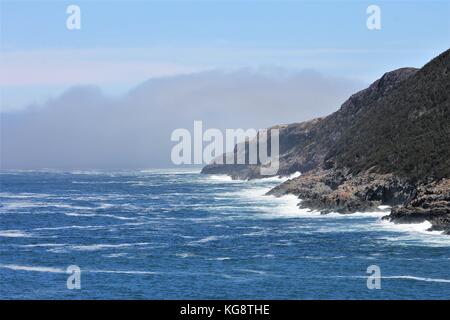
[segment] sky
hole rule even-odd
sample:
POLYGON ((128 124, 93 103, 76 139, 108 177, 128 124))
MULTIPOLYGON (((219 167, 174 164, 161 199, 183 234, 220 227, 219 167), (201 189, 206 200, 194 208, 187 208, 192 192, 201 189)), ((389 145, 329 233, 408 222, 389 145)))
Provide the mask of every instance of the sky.
MULTIPOLYGON (((157 159, 141 150, 146 142, 138 142, 140 135, 159 136, 158 132, 192 124, 194 114, 215 126, 233 125, 231 119, 238 125, 256 127, 281 123, 303 121, 335 111, 350 94, 362 89, 388 71, 405 66, 420 67, 450 46, 450 1, 69 1, 0 1, 0 114, 2 118, 2 164, 7 163, 9 167, 86 167, 107 165, 116 167, 163 166, 168 160, 163 156, 157 159), (81 10, 81 30, 69 30, 66 26, 67 6, 77 4, 81 10), (367 6, 377 4, 381 10, 381 30, 369 30, 366 25, 367 6), (65 121, 64 113, 71 113, 76 120, 94 125, 105 118, 110 119, 95 129, 84 130, 84 143, 76 140, 84 126, 65 121), (124 158, 113 163, 109 158, 118 153, 121 147, 138 154, 130 163, 124 158), (49 144, 55 131, 62 130, 63 124, 72 128, 72 137, 61 135, 61 141, 49 144), (82 159, 53 155, 49 148, 57 149, 67 145, 66 154, 86 154, 82 159), (107 135, 101 140, 97 129, 118 141, 119 149, 107 135), (97 143, 103 143, 106 150, 103 154, 96 150, 97 143), (142 117, 151 117, 147 124, 139 123, 142 117), (38 137, 44 152, 31 151, 39 146, 38 137), (44 127, 52 132, 35 134, 44 127), (185 121, 176 121, 177 114, 184 116, 185 121), (123 126, 119 120, 125 116, 128 122, 123 126), (271 112, 274 105, 278 112, 271 112)), ((166 136, 161 134, 160 140, 153 141, 152 147, 167 145, 166 136)))

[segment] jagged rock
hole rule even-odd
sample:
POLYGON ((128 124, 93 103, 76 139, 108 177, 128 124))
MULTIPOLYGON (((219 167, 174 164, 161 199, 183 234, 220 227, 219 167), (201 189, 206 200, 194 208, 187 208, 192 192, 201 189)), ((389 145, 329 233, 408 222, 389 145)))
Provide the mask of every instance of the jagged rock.
POLYGON ((412 197, 402 205, 394 207, 390 215, 385 218, 391 221, 399 223, 419 223, 425 221, 429 221, 432 225, 431 230, 443 231, 447 234, 450 234, 450 179, 442 179, 442 180, 425 185, 419 186, 412 197))
POLYGON ((415 189, 414 185, 406 179, 402 179, 391 174, 382 174, 367 172, 356 175, 351 174, 348 170, 340 170, 330 169, 326 170, 320 169, 311 171, 301 176, 287 181, 269 191, 268 194, 278 196, 289 194, 293 194, 298 195, 301 200, 300 206, 318 210, 324 213, 332 211, 342 213, 348 213, 372 210, 382 204, 391 206, 402 203, 411 197, 414 193, 415 189))

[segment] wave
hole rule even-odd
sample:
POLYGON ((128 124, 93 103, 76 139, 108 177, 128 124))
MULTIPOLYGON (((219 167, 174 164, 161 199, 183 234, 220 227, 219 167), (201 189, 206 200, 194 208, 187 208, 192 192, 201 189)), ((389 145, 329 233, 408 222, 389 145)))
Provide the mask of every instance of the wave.
POLYGON ((82 272, 97 273, 119 274, 123 274, 142 275, 153 275, 160 274, 160 272, 149 271, 129 270, 107 270, 95 269, 93 270, 82 270, 82 272))
POLYGON ((138 243, 131 243, 111 244, 99 244, 79 245, 72 245, 68 246, 68 248, 73 250, 80 251, 94 251, 106 249, 117 248, 123 248, 139 246, 144 246, 152 244, 148 242, 140 242, 138 243))
POLYGON ((137 218, 135 217, 129 217, 119 216, 111 214, 100 214, 78 213, 65 213, 63 214, 67 216, 82 217, 104 217, 116 219, 121 220, 137 220, 137 218))
POLYGON ((430 222, 425 221, 421 223, 407 224, 399 224, 383 220, 378 220, 378 227, 382 230, 395 233, 395 235, 390 235, 380 238, 380 240, 396 242, 399 245, 415 245, 418 243, 424 244, 428 246, 439 247, 450 247, 450 236, 444 235, 442 231, 427 231, 432 226, 430 222))
POLYGON ((273 254, 255 254, 257 255, 253 255, 252 258, 275 258, 275 255, 273 254))
POLYGON ((261 178, 260 181, 265 182, 274 182, 281 183, 295 178, 301 176, 301 173, 298 171, 296 172, 286 176, 274 176, 265 178, 261 178))
POLYGON ((167 174, 183 175, 188 174, 198 174, 202 171, 201 170, 200 168, 172 168, 168 169, 146 169, 138 171, 141 173, 162 174, 164 175, 167 174))
POLYGON ((196 256, 195 254, 188 252, 184 252, 186 253, 178 253, 174 255, 181 258, 187 258, 196 256))
MULTIPOLYGON (((40 272, 51 273, 67 273, 66 269, 52 267, 36 266, 15 265, 13 264, 0 264, 0 268, 3 268, 18 271, 40 272)), ((150 271, 128 270, 114 270, 92 269, 86 269, 88 270, 81 269, 81 272, 94 273, 101 273, 124 274, 148 275, 160 274, 157 272, 150 271)))
POLYGON ((47 198, 52 196, 50 194, 36 193, 28 193, 22 192, 18 193, 6 192, 0 192, 0 197, 6 198, 17 199, 30 199, 39 198, 37 199, 43 198, 47 198))
POLYGON ((17 246, 17 247, 26 248, 33 248, 38 247, 36 248, 43 247, 63 247, 68 245, 66 244, 48 243, 38 243, 36 244, 18 245, 17 246))
POLYGON ((92 230, 105 229, 114 226, 120 226, 118 225, 67 225, 69 226, 51 227, 47 227, 35 228, 32 230, 40 231, 53 230, 57 230, 76 229, 85 229, 92 230))
POLYGON ((94 185, 105 184, 125 184, 129 182, 125 181, 79 181, 75 180, 70 183, 75 184, 90 184, 94 185))
MULTIPOLYGON (((8 269, 16 271, 41 272, 50 273, 66 273, 66 269, 55 267, 37 266, 33 266, 10 264, 0 264, 0 268, 8 269)), ((119 270, 97 269, 81 269, 81 272, 94 273, 128 274, 141 275, 151 275, 160 274, 160 272, 151 271, 133 270, 119 270)), ((381 276, 381 279, 408 280, 429 282, 444 283, 450 283, 450 279, 437 278, 423 277, 408 275, 394 275, 392 276, 381 276)), ((321 276, 317 278, 351 278, 366 279, 367 276, 321 276)), ((249 269, 240 269, 240 271, 258 274, 263 275, 267 273, 265 271, 249 269)))
POLYGON ((127 256, 127 253, 114 253, 112 254, 104 254, 101 256, 108 258, 117 258, 127 256))
POLYGON ((238 271, 246 272, 248 273, 252 273, 262 275, 264 275, 268 273, 265 271, 250 269, 238 269, 238 271))
POLYGON ((258 187, 249 188, 235 192, 223 193, 222 195, 230 198, 239 199, 245 205, 261 218, 296 218, 310 216, 320 216, 317 212, 312 211, 308 209, 300 209, 298 205, 300 201, 295 195, 286 195, 281 197, 277 197, 265 194, 272 188, 263 186, 256 186, 258 187))
POLYGON ((215 175, 209 175, 205 176, 203 180, 207 182, 208 183, 229 183, 238 184, 245 183, 248 181, 242 180, 234 180, 228 175, 217 174, 215 175))
MULTIPOLYGON (((108 172, 96 170, 72 170, 74 171, 69 171, 67 172, 73 175, 103 175, 107 174, 108 176, 108 172)), ((56 173, 67 173, 64 171, 56 171, 56 173)))
POLYGON ((211 260, 222 261, 228 260, 230 260, 233 258, 229 257, 217 257, 215 258, 211 258, 207 260, 211 260))
MULTIPOLYGON (((57 253, 72 251, 97 251, 107 249, 128 248, 133 247, 150 245, 152 243, 146 242, 139 242, 137 243, 132 243, 110 244, 88 244, 84 245, 80 244, 58 243, 38 243, 32 244, 16 245, 17 247, 24 248, 52 248, 46 251, 57 253)), ((126 253, 118 253, 118 256, 124 254, 126 253)))
POLYGON ((201 244, 213 241, 216 241, 220 239, 221 238, 225 238, 225 236, 206 236, 208 237, 201 238, 201 239, 189 242, 188 244, 201 244))
POLYGON ((0 230, 0 237, 20 238, 23 237, 32 237, 32 235, 26 232, 19 230, 0 230))
POLYGON ((76 229, 86 229, 90 230, 107 229, 114 227, 138 226, 144 225, 149 223, 143 222, 131 222, 127 223, 116 224, 98 225, 68 225, 56 227, 43 227, 31 229, 34 230, 38 231, 55 230, 76 229))
POLYGON ((237 183, 235 184, 243 183, 261 185, 259 184, 276 183, 281 183, 299 176, 301 175, 299 171, 288 176, 270 176, 265 178, 261 178, 256 180, 243 180, 239 179, 235 180, 230 176, 226 174, 214 174, 205 176, 205 180, 210 182, 227 183, 237 183))
POLYGON ((329 260, 340 259, 344 259, 348 257, 346 256, 341 255, 337 256, 305 256, 301 258, 312 260, 329 260))
MULTIPOLYGON (((436 278, 423 277, 408 275, 395 275, 391 276, 380 276, 380 279, 385 279, 390 280, 388 279, 399 280, 409 280, 418 281, 431 282, 446 283, 450 283, 450 279, 436 278)), ((318 276, 316 277, 312 276, 312 278, 334 278, 353 279, 367 279, 367 276, 359 275, 352 276, 352 275, 347 276, 339 275, 336 275, 332 276, 318 276)))
POLYGON ((383 276, 380 278, 385 279, 402 279, 419 281, 432 282, 446 283, 450 283, 450 279, 429 278, 427 277, 420 277, 408 275, 402 275, 398 276, 383 276))
POLYGON ((25 209, 36 208, 58 208, 62 209, 81 210, 91 210, 96 208, 90 207, 80 206, 76 206, 64 203, 43 202, 33 201, 22 201, 20 202, 7 202, 2 205, 1 209, 4 210, 9 211, 25 209))
POLYGON ((394 231, 409 232, 415 232, 429 234, 441 235, 443 231, 428 231, 432 226, 431 222, 425 221, 424 221, 420 223, 402 223, 402 224, 391 222, 386 220, 382 220, 384 221, 381 221, 381 225, 386 229, 394 231))
POLYGON ((63 273, 67 272, 64 269, 51 267, 33 266, 28 266, 9 264, 0 264, 0 268, 4 268, 12 270, 21 271, 31 271, 38 272, 57 273, 63 273))

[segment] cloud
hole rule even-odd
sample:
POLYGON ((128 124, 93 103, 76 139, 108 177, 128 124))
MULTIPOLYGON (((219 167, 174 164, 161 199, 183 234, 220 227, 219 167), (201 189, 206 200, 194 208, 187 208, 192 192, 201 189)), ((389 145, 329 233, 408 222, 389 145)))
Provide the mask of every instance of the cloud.
POLYGON ((35 106, 19 112, 1 114, 1 169, 27 169, 46 168, 77 169, 107 169, 164 167, 171 166, 170 151, 174 143, 170 141, 171 132, 177 128, 193 129, 193 120, 202 120, 205 128, 264 128, 275 124, 297 122, 332 113, 351 94, 364 87, 363 83, 343 78, 329 78, 311 70, 296 72, 278 68, 242 69, 233 72, 209 71, 148 80, 121 97, 108 97, 97 87, 88 86, 74 87, 41 105, 35 106))

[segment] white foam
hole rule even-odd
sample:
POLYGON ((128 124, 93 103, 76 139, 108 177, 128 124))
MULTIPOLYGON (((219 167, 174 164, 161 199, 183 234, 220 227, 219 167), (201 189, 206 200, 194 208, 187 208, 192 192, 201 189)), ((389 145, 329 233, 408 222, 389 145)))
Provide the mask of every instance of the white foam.
POLYGON ((337 259, 343 259, 347 257, 345 256, 305 256, 301 258, 313 260, 320 260, 337 259))
MULTIPOLYGON (((18 271, 40 272, 53 273, 66 273, 66 270, 59 268, 39 266, 26 266, 22 265, 4 264, 0 264, 0 268, 3 268, 18 271)), ((95 273, 102 273, 123 274, 146 275, 151 275, 158 274, 158 272, 147 271, 131 270, 114 270, 92 269, 86 269, 88 270, 81 269, 82 272, 95 273)))
POLYGON ((184 175, 187 174, 198 174, 202 171, 201 170, 200 168, 172 168, 168 169, 146 169, 139 171, 142 173, 161 174, 165 175, 166 174, 184 175))
POLYGON ((178 253, 174 255, 181 258, 186 258, 195 256, 195 254, 187 252, 185 253, 178 253))
POLYGON ((0 237, 9 237, 13 238, 26 237, 31 237, 32 235, 23 231, 19 230, 1 230, 0 233, 0 237))
POLYGON ((132 217, 127 217, 109 214, 95 214, 81 213, 77 213, 71 212, 69 213, 65 213, 63 214, 67 216, 84 217, 106 217, 121 220, 135 220, 138 218, 132 217))
POLYGON ((32 229, 35 230, 41 231, 48 230, 56 230, 75 229, 93 229, 91 230, 103 229, 108 228, 112 226, 117 226, 115 225, 103 225, 105 226, 99 225, 67 225, 69 226, 51 227, 45 227, 32 229))
MULTIPOLYGON (((450 279, 422 277, 407 275, 395 275, 391 276, 383 276, 379 277, 382 279, 386 279, 411 280, 418 281, 431 282, 446 283, 450 283, 450 279)), ((353 279, 367 279, 367 276, 358 275, 352 276, 332 275, 334 276, 320 276, 316 278, 346 278, 353 279)))
POLYGON ((206 177, 206 181, 210 182, 223 183, 242 183, 246 181, 240 180, 233 180, 230 176, 226 175, 209 175, 206 177))
POLYGON ((121 274, 142 275, 150 275, 161 274, 158 272, 147 271, 127 270, 99 270, 96 269, 92 270, 87 270, 83 272, 96 273, 102 273, 121 274))
POLYGON ((201 239, 195 241, 191 241, 190 244, 200 244, 219 240, 220 237, 216 236, 209 236, 205 237, 201 239))
POLYGON ((398 224, 383 220, 378 222, 378 227, 388 231, 395 232, 395 236, 387 236, 380 239, 394 242, 399 245, 417 245, 417 243, 424 244, 428 246, 439 247, 450 247, 450 237, 446 235, 443 235, 441 231, 426 231, 431 227, 431 223, 427 221, 421 223, 411 224, 398 224))
POLYGON ((114 207, 115 205, 108 203, 102 203, 95 209, 108 209, 114 207))
POLYGON ((302 174, 298 171, 288 176, 274 176, 260 179, 261 181, 266 182, 274 182, 281 183, 298 177, 302 174))
POLYGON ((63 247, 67 245, 68 244, 64 244, 48 243, 37 243, 39 244, 34 244, 20 245, 16 245, 19 247, 26 248, 43 247, 63 247))
POLYGON ((12 270, 25 271, 43 272, 54 273, 65 273, 65 270, 58 268, 49 267, 35 266, 25 266, 21 265, 5 264, 1 264, 0 267, 12 270))
POLYGON ((113 254, 107 254, 101 255, 104 257, 111 258, 115 258, 122 257, 127 255, 127 253, 115 253, 113 254))
POLYGON ((270 254, 258 255, 257 253, 257 255, 253 255, 252 258, 274 258, 275 256, 276 255, 270 254))
POLYGON ((102 175, 106 173, 104 172, 103 172, 95 170, 75 170, 73 171, 69 171, 70 174, 75 175, 102 175))
POLYGON ((311 216, 318 216, 318 212, 313 212, 307 209, 300 209, 297 204, 301 201, 294 195, 286 195, 279 197, 277 197, 265 194, 272 188, 268 187, 253 187, 233 193, 225 193, 224 195, 231 197, 238 197, 248 203, 249 207, 260 213, 262 218, 293 218, 311 216))
POLYGON ((75 245, 69 246, 69 248, 74 250, 81 251, 95 251, 104 249, 117 248, 122 248, 138 246, 143 246, 151 244, 147 242, 140 242, 138 243, 132 243, 112 244, 99 244, 79 245, 75 245))
POLYGON ((443 233, 440 231, 428 231, 432 226, 432 225, 429 221, 425 221, 421 223, 401 224, 390 222, 386 220, 383 220, 379 223, 386 229, 393 230, 391 231, 410 232, 415 232, 419 233, 428 234, 440 235, 443 233))
POLYGON ((241 183, 254 184, 258 185, 270 183, 274 185, 276 183, 278 184, 297 177, 301 175, 301 172, 296 172, 288 176, 271 176, 254 180, 240 180, 242 179, 233 180, 230 175, 224 174, 214 174, 206 176, 206 182, 227 183, 241 183))
POLYGON ((449 283, 450 283, 450 279, 429 278, 425 277, 421 277, 406 275, 401 275, 399 276, 382 276, 382 279, 403 279, 421 281, 430 282, 449 283))
POLYGON ((32 201, 26 201, 16 202, 12 201, 14 202, 8 202, 4 203, 1 209, 4 210, 10 211, 22 209, 39 208, 58 208, 76 210, 87 210, 92 209, 94 208, 90 207, 75 206, 63 203, 44 202, 32 201))
POLYGON ((2 208, 1 206, 2 211, 5 210, 9 210, 26 209, 35 207, 39 207, 43 205, 43 203, 33 202, 25 201, 21 201, 23 202, 11 202, 3 203, 2 208))
POLYGON ((251 273, 262 275, 264 275, 267 273, 264 271, 259 270, 247 269, 239 269, 239 271, 241 271, 251 273))
POLYGON ((128 182, 126 181, 78 181, 74 180, 73 182, 72 180, 72 184, 91 184, 95 185, 104 184, 123 184, 128 182))
POLYGON ((51 196, 49 194, 31 193, 18 193, 4 192, 0 192, 0 197, 15 199, 25 199, 42 198, 46 198, 51 196))

